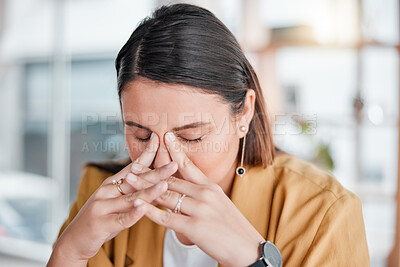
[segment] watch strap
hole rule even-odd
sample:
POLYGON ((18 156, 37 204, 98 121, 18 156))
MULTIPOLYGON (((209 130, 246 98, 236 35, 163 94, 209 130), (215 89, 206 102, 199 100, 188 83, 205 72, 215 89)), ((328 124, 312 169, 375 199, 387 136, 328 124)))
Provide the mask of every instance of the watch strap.
POLYGON ((259 259, 257 261, 247 267, 263 267, 268 266, 264 260, 263 259, 263 247, 264 243, 266 243, 265 241, 261 241, 259 244, 259 248, 258 246, 259 252, 259 259))
POLYGON ((247 267, 263 267, 268 266, 263 259, 264 258, 261 258, 257 260, 257 261, 247 267))

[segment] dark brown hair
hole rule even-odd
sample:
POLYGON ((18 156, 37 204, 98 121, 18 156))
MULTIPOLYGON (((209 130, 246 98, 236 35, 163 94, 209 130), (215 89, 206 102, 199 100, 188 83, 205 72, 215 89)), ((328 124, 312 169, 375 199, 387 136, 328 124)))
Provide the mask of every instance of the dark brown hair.
MULTIPOLYGON (((187 4, 175 4, 167 6, 160 6, 150 17, 146 17, 138 26, 119 52, 115 62, 117 74, 119 100, 122 114, 121 96, 125 85, 139 77, 143 77, 163 83, 181 84, 196 87, 205 93, 219 95, 231 108, 232 116, 240 115, 243 110, 246 93, 251 87, 255 92, 256 96, 254 117, 250 123, 248 132, 246 136, 244 163, 250 166, 261 165, 265 167, 273 162, 275 155, 275 148, 264 97, 256 73, 247 59, 236 39, 226 26, 209 11, 198 6, 187 4)), ((125 161, 117 163, 106 163, 100 164, 90 163, 86 165, 95 165, 101 168, 115 173, 131 162, 129 158, 125 161)), ((239 157, 241 152, 243 137, 240 141, 239 157)))

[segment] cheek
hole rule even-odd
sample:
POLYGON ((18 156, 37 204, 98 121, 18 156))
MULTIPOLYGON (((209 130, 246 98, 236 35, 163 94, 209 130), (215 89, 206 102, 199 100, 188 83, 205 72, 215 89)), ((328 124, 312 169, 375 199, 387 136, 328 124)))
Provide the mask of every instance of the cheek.
POLYGON ((208 141, 201 145, 203 147, 196 152, 188 152, 187 155, 199 168, 209 179, 216 183, 219 183, 226 176, 233 164, 236 159, 238 151, 238 139, 233 135, 220 135, 214 137, 212 141, 208 141))

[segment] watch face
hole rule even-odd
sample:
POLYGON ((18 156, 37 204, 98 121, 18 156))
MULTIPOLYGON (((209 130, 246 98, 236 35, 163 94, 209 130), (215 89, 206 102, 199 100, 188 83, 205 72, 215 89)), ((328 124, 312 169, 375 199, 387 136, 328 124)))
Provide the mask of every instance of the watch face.
POLYGON ((268 265, 268 266, 275 267, 281 267, 282 265, 282 258, 279 250, 274 244, 269 241, 267 241, 264 245, 263 247, 264 259, 268 265))

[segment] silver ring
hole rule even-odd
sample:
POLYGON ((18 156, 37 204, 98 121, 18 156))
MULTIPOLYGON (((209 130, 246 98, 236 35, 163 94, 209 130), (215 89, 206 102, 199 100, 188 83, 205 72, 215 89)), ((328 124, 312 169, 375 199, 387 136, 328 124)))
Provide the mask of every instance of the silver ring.
POLYGON ((180 207, 184 197, 187 195, 183 194, 179 194, 179 197, 178 202, 174 210, 174 213, 180 213, 180 207))

